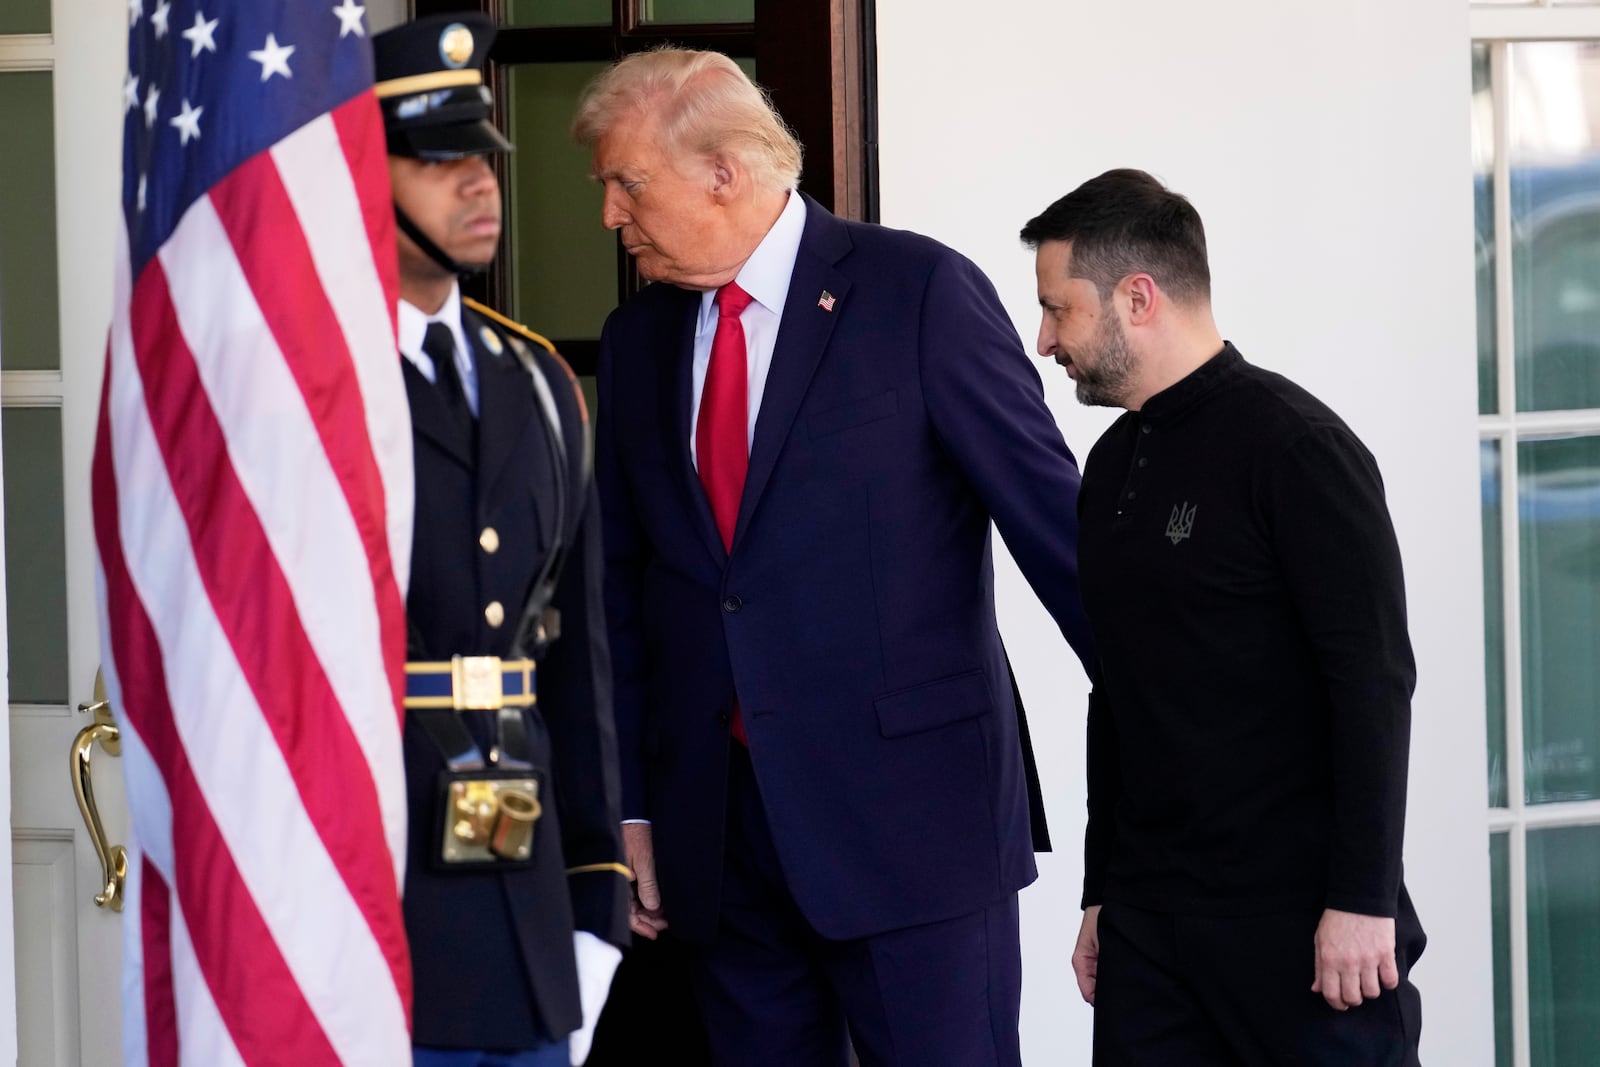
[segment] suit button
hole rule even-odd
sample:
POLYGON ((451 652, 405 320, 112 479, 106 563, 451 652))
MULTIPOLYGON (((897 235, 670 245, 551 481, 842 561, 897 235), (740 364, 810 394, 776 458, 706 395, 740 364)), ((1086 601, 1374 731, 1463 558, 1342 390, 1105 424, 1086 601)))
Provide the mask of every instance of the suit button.
POLYGON ((717 715, 717 721, 720 726, 725 727, 729 726, 730 722, 730 717, 728 713, 724 712, 717 715))
POLYGON ((483 551, 488 554, 493 554, 498 550, 500 543, 499 535, 493 527, 485 527, 480 534, 479 543, 483 551))
POLYGON ((722 600, 722 607, 725 612, 730 614, 739 612, 743 605, 741 598, 734 595, 729 595, 722 600))
POLYGON ((484 613, 485 618, 490 627, 497 628, 501 626, 504 620, 505 613, 502 604, 498 601, 492 601, 486 607, 484 613))

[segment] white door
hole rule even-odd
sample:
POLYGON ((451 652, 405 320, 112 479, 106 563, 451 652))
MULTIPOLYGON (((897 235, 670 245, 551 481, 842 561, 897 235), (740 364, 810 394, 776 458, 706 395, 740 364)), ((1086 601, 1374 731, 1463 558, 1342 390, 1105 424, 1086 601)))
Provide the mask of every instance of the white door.
MULTIPOLYGON (((78 812, 69 776, 69 746, 90 717, 76 708, 91 698, 98 662, 93 544, 88 477, 111 300, 113 236, 120 197, 121 110, 126 66, 127 0, 0 0, 0 421, 10 705, 10 770, 18 1062, 23 1067, 114 1067, 121 1063, 119 975, 122 916, 93 904, 102 887, 101 866, 78 812)), ((92 758, 95 791, 110 838, 121 842, 127 825, 119 763, 97 747, 92 758)))

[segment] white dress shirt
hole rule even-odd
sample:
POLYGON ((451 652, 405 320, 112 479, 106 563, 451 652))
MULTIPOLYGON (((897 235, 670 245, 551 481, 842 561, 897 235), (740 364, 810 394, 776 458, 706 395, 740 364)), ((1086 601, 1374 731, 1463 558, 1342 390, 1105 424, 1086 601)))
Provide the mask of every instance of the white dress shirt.
POLYGON ((441 322, 450 329, 455 345, 455 362, 467 404, 474 415, 478 413, 478 385, 470 348, 463 331, 459 285, 453 282, 448 298, 436 313, 430 316, 402 298, 398 303, 398 339, 400 351, 430 383, 437 383, 436 369, 433 360, 422 348, 427 328, 432 322, 441 322))
MULTIPOLYGON (((734 280, 753 299, 740 317, 747 345, 748 393, 747 450, 751 445, 787 295, 804 228, 806 211, 803 199, 791 189, 783 211, 734 280)), ((698 471, 696 435, 702 394, 719 313, 714 290, 703 292, 696 328, 693 358, 692 400, 689 439, 690 456, 698 471)), ((624 823, 650 824, 647 819, 624 819, 624 823)))
MULTIPOLYGON (((753 299, 740 317, 747 345, 748 391, 747 449, 753 441, 754 431, 805 222, 806 211, 803 199, 792 190, 783 211, 734 280, 753 299)), ((703 292, 694 343, 692 397, 689 443, 692 458, 698 468, 695 428, 698 424, 700 404, 719 313, 715 303, 715 291, 703 292)))

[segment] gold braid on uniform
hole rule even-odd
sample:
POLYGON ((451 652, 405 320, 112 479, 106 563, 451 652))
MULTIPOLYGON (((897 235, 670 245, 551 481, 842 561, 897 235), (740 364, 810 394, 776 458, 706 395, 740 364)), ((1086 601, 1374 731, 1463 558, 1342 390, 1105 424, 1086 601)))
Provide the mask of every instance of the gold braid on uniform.
POLYGON ((573 389, 583 422, 588 423, 590 419, 586 400, 574 371, 557 350, 551 341, 536 332, 469 297, 462 296, 462 303, 514 333, 541 346, 555 359, 565 372, 573 389))
MULTIPOLYGON (((544 348, 556 361, 565 372, 573 389, 583 425, 587 426, 590 420, 587 403, 575 372, 557 350, 552 342, 540 334, 469 297, 462 296, 462 304, 497 323, 504 328, 544 348)), ((610 873, 619 874, 631 882, 634 878, 634 872, 626 865, 614 862, 601 862, 581 865, 567 868, 565 873, 569 876, 591 873, 610 873)))
POLYGON ((551 341, 521 324, 516 322, 471 298, 463 296, 462 303, 477 312, 495 321, 504 327, 541 346, 553 355, 557 355, 555 347, 551 341))
POLYGON ((633 871, 625 865, 620 863, 594 863, 569 868, 565 871, 568 876, 589 873, 618 873, 630 881, 634 879, 633 871))

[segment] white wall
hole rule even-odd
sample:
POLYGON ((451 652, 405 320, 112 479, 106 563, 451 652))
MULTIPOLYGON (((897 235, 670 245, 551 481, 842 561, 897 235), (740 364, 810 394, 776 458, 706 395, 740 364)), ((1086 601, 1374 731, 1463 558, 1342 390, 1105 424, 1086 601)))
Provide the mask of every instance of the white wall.
POLYGON ((371 30, 376 33, 387 29, 405 20, 409 16, 407 0, 366 0, 367 17, 371 30))
MULTIPOLYGON (((1468 138, 1469 52, 1465 0, 1343 0, 1336 4, 1286 4, 1279 0, 1149 0, 1135 5, 1052 0, 877 0, 883 221, 940 238, 974 258, 994 279, 1030 351, 1038 325, 1032 259, 1015 238, 1023 222, 1082 181, 1116 165, 1147 168, 1193 200, 1208 225, 1219 325, 1250 360, 1288 374, 1340 411, 1379 458, 1402 545, 1420 679, 1414 713, 1406 878, 1432 942, 1413 976, 1424 996, 1424 1062, 1488 1067, 1492 1052, 1473 294, 1468 138)), ((1037 1066, 1087 1062, 1091 1016, 1076 994, 1068 958, 1077 927, 1082 832, 1084 678, 1008 559, 1000 569, 1002 623, 1029 709, 1058 851, 1042 859, 1041 881, 1023 894, 1025 1058, 1037 1066)), ((1084 455, 1110 416, 1078 407, 1056 366, 1040 364, 1049 400, 1075 453, 1084 455)))

